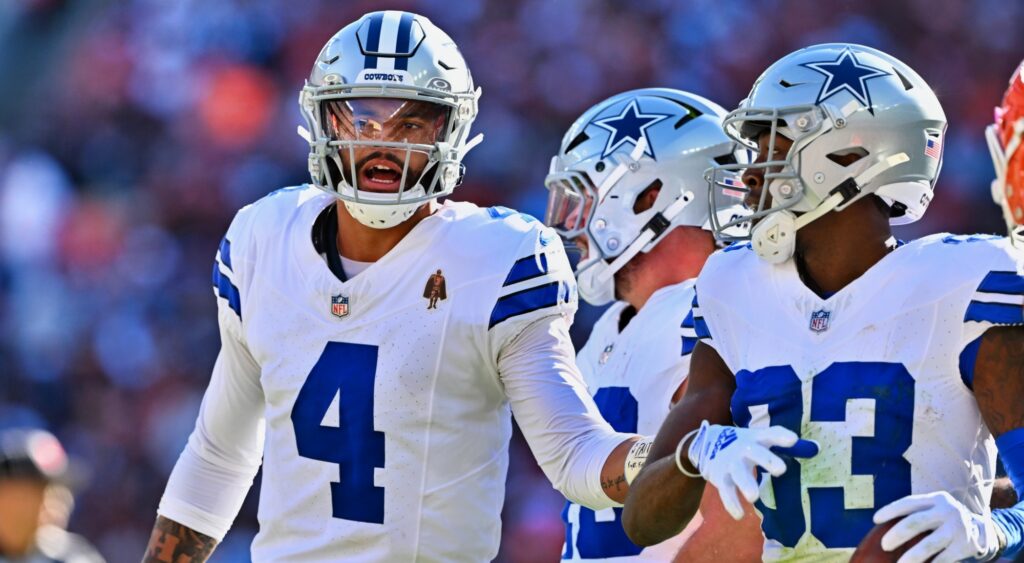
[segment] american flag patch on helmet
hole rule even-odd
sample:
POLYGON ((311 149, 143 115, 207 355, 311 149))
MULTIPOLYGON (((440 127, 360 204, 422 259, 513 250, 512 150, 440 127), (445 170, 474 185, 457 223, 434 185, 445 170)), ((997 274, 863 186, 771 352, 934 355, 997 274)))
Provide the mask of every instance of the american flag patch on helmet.
POLYGON ((927 156, 934 159, 939 160, 941 156, 942 146, 942 135, 938 134, 928 133, 924 153, 927 156))

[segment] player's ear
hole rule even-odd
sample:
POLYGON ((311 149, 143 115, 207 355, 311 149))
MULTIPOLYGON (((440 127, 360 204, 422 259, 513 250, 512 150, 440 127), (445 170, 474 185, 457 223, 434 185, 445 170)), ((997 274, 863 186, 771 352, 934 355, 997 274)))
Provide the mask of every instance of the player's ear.
POLYGON ((655 180, 640 193, 634 203, 633 209, 634 213, 638 214, 652 208, 660 192, 663 183, 659 180, 655 180))

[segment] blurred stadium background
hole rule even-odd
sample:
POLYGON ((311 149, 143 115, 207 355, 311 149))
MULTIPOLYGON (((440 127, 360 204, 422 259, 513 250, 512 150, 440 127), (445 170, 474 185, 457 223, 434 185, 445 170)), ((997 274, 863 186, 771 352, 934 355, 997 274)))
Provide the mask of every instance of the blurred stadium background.
MULTIPOLYGON (((794 49, 817 42, 852 41, 878 47, 908 62, 936 89, 950 122, 938 194, 925 221, 901 231, 905 239, 936 231, 1002 232, 1002 222, 988 192, 992 173, 982 131, 1024 50, 1024 3, 995 0, 822 1, 648 0, 631 2, 603 0, 438 0, 375 2, 363 0, 5 0, 0 3, 0 326, 0 427, 35 424, 53 430, 88 474, 70 528, 89 537, 112 562, 138 561, 148 537, 164 482, 190 431, 219 344, 208 273, 219 240, 236 209, 277 188, 306 181, 306 144, 295 134, 297 93, 323 43, 338 29, 366 11, 406 8, 428 16, 457 40, 484 92, 475 130, 486 134, 485 142, 467 158, 467 180, 455 195, 485 205, 504 204, 541 216, 546 196, 542 181, 562 133, 580 112, 608 95, 642 86, 667 86, 694 91, 733 109, 765 66, 794 49)), ((554 560, 562 538, 561 503, 517 437, 508 483, 502 561, 554 560)), ((256 525, 253 493, 214 561, 245 561, 256 525)), ((598 312, 584 308, 573 336, 583 340, 598 312)))

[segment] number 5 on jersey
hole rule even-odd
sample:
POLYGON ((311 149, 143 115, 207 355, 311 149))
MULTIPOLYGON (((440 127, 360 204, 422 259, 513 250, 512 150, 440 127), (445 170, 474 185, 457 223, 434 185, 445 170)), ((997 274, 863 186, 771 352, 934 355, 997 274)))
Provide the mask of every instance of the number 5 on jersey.
POLYGON ((337 464, 340 475, 339 482, 330 482, 333 518, 382 524, 384 520, 384 489, 374 485, 374 469, 383 468, 385 461, 384 433, 374 430, 373 404, 378 346, 336 342, 329 342, 298 393, 291 415, 298 453, 302 457, 337 464))

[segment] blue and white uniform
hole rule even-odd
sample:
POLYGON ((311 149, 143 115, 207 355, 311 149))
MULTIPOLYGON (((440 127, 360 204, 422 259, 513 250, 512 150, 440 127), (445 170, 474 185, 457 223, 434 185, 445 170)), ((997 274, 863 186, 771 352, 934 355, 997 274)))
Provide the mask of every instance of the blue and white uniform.
MULTIPOLYGON (((618 431, 654 436, 670 410, 672 397, 688 374, 690 353, 695 343, 693 328, 683 326, 694 295, 694 280, 688 281, 657 290, 620 332, 621 317, 630 305, 619 300, 609 307, 595 325, 586 343, 577 356, 577 363, 602 415, 618 431)), ((575 561, 669 561, 681 547, 683 538, 678 536, 645 549, 630 542, 622 527, 620 507, 595 511, 568 501, 562 514, 566 529, 566 541, 561 559, 575 561)))
POLYGON ((194 432, 170 479, 158 513, 219 540, 227 531, 262 460, 263 476, 259 510, 260 530, 251 548, 254 561, 488 561, 497 554, 513 412, 545 474, 564 495, 599 509, 613 505, 600 487, 600 472, 610 452, 629 436, 615 433, 601 418, 573 362, 568 332, 577 304, 573 275, 558 237, 530 217, 503 209, 448 202, 422 221, 384 257, 347 281, 338 280, 314 247, 311 234, 315 219, 337 200, 312 187, 282 189, 239 211, 218 251, 214 272, 222 345, 194 432), (439 269, 444 281, 435 309, 428 309, 431 291, 439 269))
POLYGON ((817 457, 788 461, 788 470, 780 478, 763 478, 760 499, 755 505, 763 517, 764 560, 846 561, 872 526, 872 515, 880 507, 908 495, 946 490, 975 513, 986 515, 994 477, 996 447, 972 394, 973 368, 981 335, 992 326, 1024 325, 1024 264, 1004 238, 937 234, 899 247, 845 288, 825 300, 802 284, 792 259, 776 266, 758 258, 748 245, 735 245, 713 255, 698 278, 692 318, 699 338, 716 350, 737 379, 731 406, 734 422, 741 427, 783 426, 821 444, 817 457))

